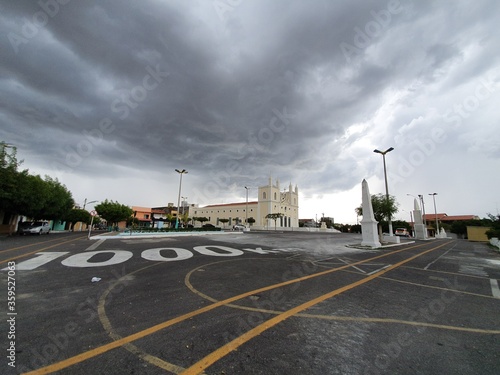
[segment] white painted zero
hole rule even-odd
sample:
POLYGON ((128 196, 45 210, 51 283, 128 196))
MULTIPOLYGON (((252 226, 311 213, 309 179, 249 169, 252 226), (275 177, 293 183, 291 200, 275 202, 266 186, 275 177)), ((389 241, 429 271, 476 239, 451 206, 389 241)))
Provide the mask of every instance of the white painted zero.
POLYGON ((244 254, 243 251, 236 249, 228 247, 222 246, 195 246, 193 249, 201 254, 211 256, 227 257, 232 256, 239 256, 243 254, 244 254), (209 249, 207 248, 214 248, 219 249, 225 251, 225 253, 219 253, 209 249))
POLYGON ((185 260, 193 257, 193 253, 186 249, 180 248, 154 248, 146 250, 141 253, 141 257, 147 260, 156 261, 174 261, 185 260), (160 252, 164 250, 171 250, 175 252, 177 256, 172 258, 163 257, 160 252))
POLYGON ((128 260, 133 256, 132 252, 121 250, 104 250, 102 251, 94 251, 77 254, 71 256, 65 259, 61 262, 64 266, 73 267, 97 267, 113 265, 122 263, 128 260), (102 262, 88 262, 92 257, 98 254, 103 254, 106 253, 113 253, 113 256, 109 260, 102 262))

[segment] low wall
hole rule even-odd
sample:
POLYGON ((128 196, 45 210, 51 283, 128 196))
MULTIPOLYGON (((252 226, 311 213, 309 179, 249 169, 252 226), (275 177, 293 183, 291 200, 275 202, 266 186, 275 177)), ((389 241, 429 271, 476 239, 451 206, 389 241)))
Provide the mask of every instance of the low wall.
MULTIPOLYGON (((340 233, 340 231, 333 229, 309 228, 311 227, 276 227, 276 232, 277 231, 284 231, 305 232, 310 232, 331 233, 340 233)), ((275 231, 275 226, 255 226, 255 225, 250 227, 250 231, 255 230, 275 231)))
POLYGON ((489 227, 468 226, 467 227, 467 236, 469 241, 488 242, 488 238, 486 234, 487 231, 491 229, 490 227, 489 227))

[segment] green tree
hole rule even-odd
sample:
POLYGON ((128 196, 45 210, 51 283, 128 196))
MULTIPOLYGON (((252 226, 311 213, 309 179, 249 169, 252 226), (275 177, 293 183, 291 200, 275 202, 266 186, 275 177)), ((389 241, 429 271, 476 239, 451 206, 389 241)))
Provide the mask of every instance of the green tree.
POLYGON ((500 213, 496 216, 492 215, 493 214, 488 214, 488 216, 491 221, 491 229, 486 232, 486 234, 489 240, 490 239, 494 237, 499 238, 500 238, 500 213))
POLYGON ((71 228, 73 228, 76 222, 81 222, 85 223, 89 225, 91 221, 91 217, 89 212, 85 210, 81 209, 71 209, 64 217, 63 215, 63 220, 67 221, 67 222, 71 223, 71 228))
POLYGON ((267 214, 266 217, 267 219, 271 219, 274 220, 275 225, 275 229, 276 231, 277 219, 283 216, 283 213, 269 213, 271 214, 267 214))
POLYGON ((125 205, 112 201, 108 201, 107 199, 94 207, 99 215, 109 223, 110 223, 116 226, 118 222, 126 220, 133 215, 133 210, 129 207, 125 205))
POLYGON ((220 219, 218 220, 223 223, 225 229, 226 222, 227 224, 229 221, 229 219, 225 218, 220 219))
POLYGON ((16 149, 12 147, 12 152, 8 153, 6 150, 7 146, 4 142, 0 142, 0 209, 13 214, 19 214, 27 216, 36 220, 41 219, 61 219, 70 211, 74 204, 72 196, 65 186, 61 184, 58 180, 47 176, 43 179, 38 175, 30 175, 27 170, 17 171, 22 162, 18 162, 16 156, 16 149))
POLYGON ((209 221, 209 219, 205 217, 192 217, 193 222, 199 221, 201 224, 202 226, 204 222, 209 221))
POLYGON ((247 221, 250 225, 253 225, 256 221, 253 217, 249 217, 247 221))
MULTIPOLYGON (((378 223, 379 236, 382 237, 382 225, 385 219, 389 217, 393 217, 398 211, 398 204, 394 196, 390 195, 388 200, 385 194, 375 194, 371 196, 371 200, 375 219, 378 223)), ((360 206, 355 209, 356 214, 359 216, 363 216, 362 206, 360 206)))
POLYGON ((74 201, 71 192, 56 179, 54 179, 46 175, 44 181, 46 188, 46 193, 43 211, 41 214, 41 218, 50 219, 60 219, 70 212, 74 205, 74 201))

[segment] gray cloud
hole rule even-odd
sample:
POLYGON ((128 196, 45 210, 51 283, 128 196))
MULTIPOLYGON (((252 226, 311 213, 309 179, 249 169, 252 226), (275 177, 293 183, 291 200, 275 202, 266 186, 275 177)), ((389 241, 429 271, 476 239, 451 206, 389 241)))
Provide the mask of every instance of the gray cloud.
MULTIPOLYGON (((200 194, 207 204, 244 195, 236 187, 265 181, 270 174, 295 183, 309 195, 349 191, 364 178, 373 178, 373 192, 380 188, 380 162, 371 149, 395 146, 391 172, 397 174, 393 190, 403 196, 410 190, 450 190, 445 173, 433 173, 451 159, 472 158, 481 166, 485 159, 498 161, 497 111, 493 103, 498 101, 498 51, 500 40, 495 26, 500 12, 496 1, 439 3, 428 1, 362 1, 348 2, 312 1, 255 1, 227 2, 222 10, 217 8, 218 2, 90 1, 2 2, 0 38, 1 58, 0 139, 17 145, 31 170, 57 174, 81 200, 80 181, 92 175, 103 199, 118 189, 108 179, 103 187, 98 178, 151 173, 150 187, 164 182, 167 173, 173 185, 177 178, 172 169, 185 167, 199 192, 209 181, 217 180, 217 192, 200 194), (431 152, 422 149, 436 127, 442 128, 446 139, 434 144, 431 152), (468 149, 467 156, 457 149, 468 149), (411 172, 401 173, 406 165, 411 172)), ((480 215, 494 203, 494 193, 486 194, 484 204, 456 207, 451 204, 460 191, 450 193, 448 212, 469 211, 480 215)), ((124 203, 133 204, 143 202, 153 205, 160 196, 149 192, 149 201, 140 196, 142 181, 137 181, 124 203)), ((469 173, 477 179, 478 169, 469 173)), ((175 201, 175 189, 169 192, 175 201)))

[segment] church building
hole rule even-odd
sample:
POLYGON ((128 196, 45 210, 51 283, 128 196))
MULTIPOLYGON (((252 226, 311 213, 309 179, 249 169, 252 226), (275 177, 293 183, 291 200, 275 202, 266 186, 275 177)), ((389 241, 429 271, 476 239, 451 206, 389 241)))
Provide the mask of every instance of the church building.
POLYGON ((278 178, 274 185, 271 176, 267 185, 258 188, 258 201, 211 205, 193 208, 190 216, 197 217, 205 217, 209 219, 208 223, 222 227, 226 226, 230 227, 237 224, 241 224, 245 225, 247 219, 251 226, 258 229, 272 228, 276 225, 277 228, 284 227, 299 227, 299 208, 298 187, 292 188, 291 182, 287 188, 281 190, 280 184, 278 178), (265 218, 270 214, 280 214, 276 221, 271 218, 265 218), (228 221, 225 225, 220 219, 227 219, 228 221))

